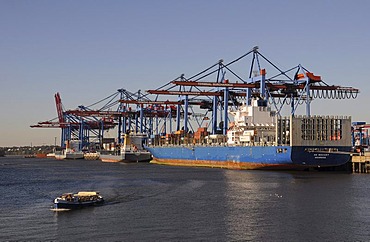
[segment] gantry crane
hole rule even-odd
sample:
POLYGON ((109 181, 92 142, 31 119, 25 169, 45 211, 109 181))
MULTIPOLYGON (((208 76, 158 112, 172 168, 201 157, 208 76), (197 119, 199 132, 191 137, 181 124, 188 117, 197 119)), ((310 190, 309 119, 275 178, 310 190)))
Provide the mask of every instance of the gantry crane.
POLYGON ((359 90, 355 88, 330 85, 324 82, 320 76, 315 75, 300 64, 284 71, 278 67, 258 51, 258 46, 240 57, 226 64, 221 60, 193 76, 186 78, 184 74, 162 86, 153 90, 148 90, 146 95, 140 91, 133 93, 123 89, 119 89, 113 94, 89 106, 80 106, 73 110, 64 110, 59 93, 55 94, 55 99, 59 121, 55 119, 33 125, 30 127, 55 127, 63 129, 61 141, 63 147, 66 140, 77 139, 81 141, 81 148, 88 146, 92 137, 102 143, 104 131, 113 129, 117 127, 117 143, 122 142, 123 134, 131 131, 153 135, 164 134, 182 129, 186 132, 195 132, 192 123, 201 127, 208 119, 212 134, 226 134, 229 120, 228 115, 229 109, 233 109, 243 104, 251 104, 253 99, 257 99, 261 106, 271 105, 276 111, 277 115, 281 115, 283 108, 287 107, 294 116, 299 107, 304 103, 307 117, 311 115, 311 102, 315 99, 343 99, 356 98, 359 90), (252 57, 249 71, 245 74, 244 67, 242 70, 230 69, 247 57, 252 57), (98 108, 92 108, 101 103, 105 104, 98 108), (175 128, 171 125, 174 120, 176 123, 175 128), (211 112, 211 119, 207 116, 211 112), (267 66, 262 68, 262 63, 267 66))
POLYGON ((112 129, 117 125, 111 117, 114 115, 114 112, 106 111, 94 111, 87 108, 81 105, 78 109, 72 110, 68 110, 64 111, 60 95, 58 92, 54 96, 58 117, 48 121, 39 122, 35 125, 31 125, 32 128, 61 128, 61 147, 65 148, 66 142, 69 141, 78 141, 78 149, 81 150, 88 147, 91 139, 98 143, 102 140, 104 130, 108 130, 112 129), (54 121, 57 119, 59 121, 54 121))
POLYGON ((189 97, 202 97, 207 98, 204 102, 212 105, 212 134, 222 131, 225 135, 228 128, 228 113, 229 105, 240 104, 237 100, 244 99, 246 104, 250 104, 253 98, 257 98, 265 107, 268 103, 276 109, 277 115, 281 115, 282 108, 290 105, 290 113, 294 116, 300 104, 306 103, 306 116, 311 116, 311 103, 315 98, 336 99, 343 99, 356 98, 360 90, 350 87, 344 87, 326 84, 321 78, 309 71, 300 64, 294 67, 284 71, 279 68, 258 51, 258 47, 254 47, 252 50, 240 57, 226 64, 222 60, 208 68, 189 78, 187 78, 183 75, 164 86, 160 89, 148 90, 148 93, 160 96, 176 96, 184 102, 184 121, 185 131, 188 131, 188 115, 187 111, 189 104, 189 97), (248 79, 243 77, 230 68, 233 65, 248 56, 252 56, 248 79), (267 72, 266 69, 261 67, 262 61, 268 64, 276 74, 266 77, 267 72), (214 81, 202 81, 212 75, 216 77, 214 81), (222 128, 218 124, 218 120, 221 120, 222 128), (226 74, 230 75, 231 77, 226 78, 226 74), (235 81, 230 81, 232 77, 235 81))
POLYGON ((35 125, 31 125, 32 128, 61 128, 61 145, 64 149, 67 141, 78 141, 79 145, 78 150, 87 149, 91 143, 98 143, 101 148, 104 138, 104 131, 108 131, 117 127, 117 133, 116 142, 120 144, 123 140, 123 134, 131 131, 145 133, 149 134, 155 132, 159 133, 161 122, 166 128, 166 119, 171 117, 176 111, 175 104, 179 104, 179 102, 161 101, 152 101, 143 95, 140 90, 135 93, 130 92, 125 89, 119 89, 117 92, 91 105, 87 106, 80 105, 75 109, 64 110, 59 92, 54 95, 58 117, 48 121, 39 122, 35 125), (93 109, 92 107, 102 103, 105 102, 101 108, 93 109))

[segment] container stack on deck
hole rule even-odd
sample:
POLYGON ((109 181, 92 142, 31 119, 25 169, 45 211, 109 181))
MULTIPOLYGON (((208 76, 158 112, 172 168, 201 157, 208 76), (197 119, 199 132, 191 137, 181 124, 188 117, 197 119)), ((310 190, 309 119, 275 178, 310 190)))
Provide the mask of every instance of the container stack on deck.
POLYGON ((207 137, 209 133, 207 131, 207 127, 199 127, 197 131, 194 133, 194 137, 193 142, 195 144, 202 144, 206 143, 206 137, 207 137))

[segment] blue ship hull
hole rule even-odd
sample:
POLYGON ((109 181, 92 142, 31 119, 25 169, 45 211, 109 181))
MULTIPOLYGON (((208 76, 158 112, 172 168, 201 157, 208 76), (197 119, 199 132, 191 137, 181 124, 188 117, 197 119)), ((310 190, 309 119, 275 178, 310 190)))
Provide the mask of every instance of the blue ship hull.
POLYGON ((150 163, 173 165, 213 167, 235 169, 305 169, 315 167, 331 167, 343 165, 350 160, 350 153, 351 147, 320 147, 320 149, 316 149, 308 147, 274 146, 151 146, 145 148, 152 153, 153 159, 150 163))
POLYGON ((94 201, 78 202, 74 202, 60 201, 56 203, 54 203, 54 208, 57 209, 80 209, 85 207, 96 206, 102 205, 104 202, 104 200, 100 200, 98 201, 94 201))

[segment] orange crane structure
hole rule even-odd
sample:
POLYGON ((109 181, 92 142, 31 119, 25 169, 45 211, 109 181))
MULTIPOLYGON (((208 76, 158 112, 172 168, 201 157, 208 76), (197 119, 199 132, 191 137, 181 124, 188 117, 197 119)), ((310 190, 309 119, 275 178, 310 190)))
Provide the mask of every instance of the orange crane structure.
POLYGON ((29 126, 35 128, 60 128, 62 132, 61 133, 61 147, 65 148, 66 142, 74 140, 78 141, 78 148, 81 150, 88 147, 92 140, 101 140, 103 135, 103 131, 113 129, 117 125, 112 117, 119 114, 111 111, 99 111, 87 110, 82 106, 79 107, 79 109, 71 110, 64 111, 60 95, 61 94, 57 93, 54 96, 58 117, 48 121, 39 122, 34 125, 29 126))
POLYGON ((61 147, 65 148, 66 144, 71 141, 75 141, 79 142, 78 149, 83 150, 95 149, 97 145, 102 147, 104 136, 104 132, 117 128, 117 134, 116 143, 122 142, 123 134, 130 131, 143 133, 158 132, 164 128, 159 128, 162 123, 166 124, 166 118, 171 119, 176 113, 176 105, 181 104, 180 102, 164 101, 151 101, 140 92, 132 93, 124 89, 119 89, 117 92, 87 107, 82 105, 77 107, 79 108, 64 110, 59 92, 54 95, 58 117, 51 120, 39 122, 35 125, 31 125, 32 128, 61 128, 61 147), (92 106, 96 106, 101 103, 105 103, 101 107, 93 109, 92 106))

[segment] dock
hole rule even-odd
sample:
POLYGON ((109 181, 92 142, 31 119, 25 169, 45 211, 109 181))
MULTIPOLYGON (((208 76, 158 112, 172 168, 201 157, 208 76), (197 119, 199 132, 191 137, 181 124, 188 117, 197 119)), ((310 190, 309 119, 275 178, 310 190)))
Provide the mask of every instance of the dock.
POLYGON ((352 172, 355 173, 370 173, 370 153, 362 153, 364 154, 354 155, 352 157, 352 172))

